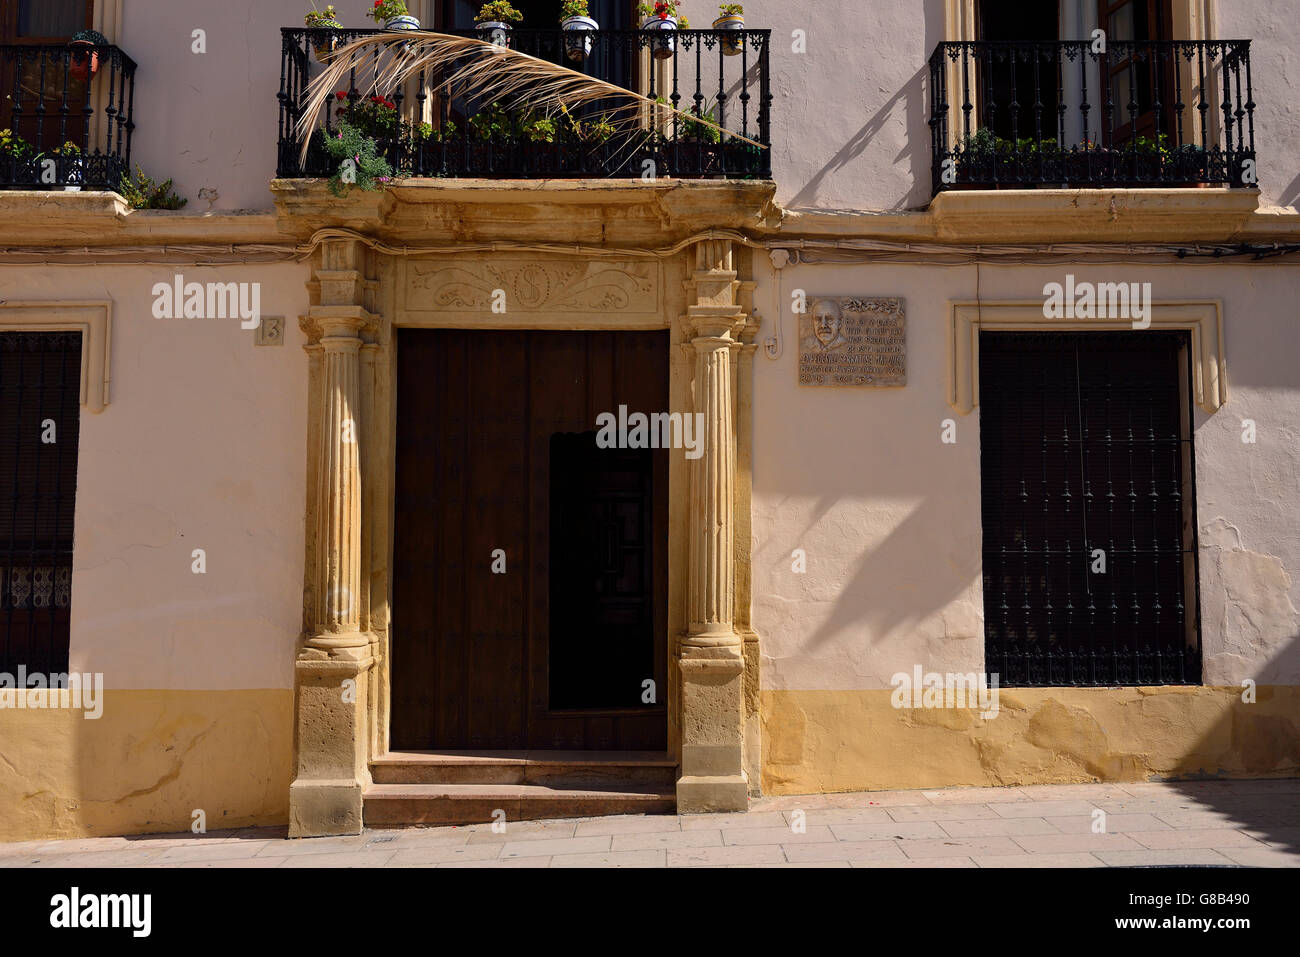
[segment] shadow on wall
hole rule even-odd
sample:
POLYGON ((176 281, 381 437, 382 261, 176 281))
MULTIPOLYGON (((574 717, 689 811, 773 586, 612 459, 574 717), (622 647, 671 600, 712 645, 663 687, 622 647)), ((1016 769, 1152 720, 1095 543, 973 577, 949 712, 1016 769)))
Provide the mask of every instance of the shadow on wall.
MULTIPOLYGON (((933 614, 950 609, 980 579, 981 545, 979 534, 947 537, 937 549, 933 529, 962 527, 970 503, 962 497, 938 495, 925 498, 878 545, 866 552, 851 577, 844 583, 833 611, 809 638, 806 650, 811 651, 834 641, 841 633, 866 631, 876 645, 885 645, 892 639, 909 640, 917 623, 933 614)), ((811 540, 814 528, 840 500, 838 496, 823 497, 798 540, 811 540)), ((982 639, 977 609, 972 608, 970 625, 982 639)))
MULTIPOLYGON (((814 206, 823 183, 862 154, 886 125, 891 115, 900 102, 904 104, 906 127, 909 134, 905 139, 906 144, 893 159, 894 164, 907 161, 913 183, 919 183, 923 187, 930 182, 930 153, 926 147, 928 140, 920 138, 914 133, 918 124, 924 126, 924 92, 921 81, 929 68, 923 68, 914 75, 905 87, 888 100, 871 118, 789 201, 788 206, 794 208, 814 206)), ((894 209, 907 208, 913 202, 925 203, 915 188, 895 204, 894 209)))
MULTIPOLYGON (((1177 790, 1196 802, 1185 811, 1161 815, 1174 827, 1224 828, 1248 832, 1253 838, 1273 847, 1300 852, 1300 787, 1296 779, 1260 780, 1234 784, 1231 790, 1204 778, 1295 773, 1300 766, 1300 713, 1270 713, 1255 710, 1275 695, 1274 688, 1259 687, 1255 704, 1236 699, 1218 723, 1201 739, 1196 749, 1170 777, 1202 778, 1178 783, 1177 790), (1202 755, 1217 756, 1218 767, 1202 765, 1202 755)), ((1276 657, 1275 655, 1253 671, 1261 683, 1269 676, 1293 676, 1300 674, 1300 636, 1293 637, 1276 657)))

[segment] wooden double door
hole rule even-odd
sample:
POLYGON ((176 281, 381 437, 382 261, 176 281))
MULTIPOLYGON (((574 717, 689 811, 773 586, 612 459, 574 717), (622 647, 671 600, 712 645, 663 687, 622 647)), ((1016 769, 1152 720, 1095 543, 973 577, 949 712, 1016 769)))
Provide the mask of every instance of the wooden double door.
POLYGON ((596 442, 600 413, 668 412, 668 332, 599 333, 430 330, 399 330, 398 341, 390 744, 394 750, 544 748, 549 749, 662 750, 666 747, 667 451, 642 448, 603 448, 596 442))

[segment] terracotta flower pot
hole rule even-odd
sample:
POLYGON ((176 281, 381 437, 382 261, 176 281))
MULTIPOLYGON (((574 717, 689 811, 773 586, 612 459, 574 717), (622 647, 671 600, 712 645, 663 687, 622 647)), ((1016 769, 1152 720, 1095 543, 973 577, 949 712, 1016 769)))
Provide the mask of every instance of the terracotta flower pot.
POLYGON ((94 44, 84 40, 70 41, 70 47, 90 47, 91 51, 81 50, 74 50, 70 56, 68 69, 70 76, 82 82, 86 82, 97 73, 99 66, 99 54, 93 50, 94 44))

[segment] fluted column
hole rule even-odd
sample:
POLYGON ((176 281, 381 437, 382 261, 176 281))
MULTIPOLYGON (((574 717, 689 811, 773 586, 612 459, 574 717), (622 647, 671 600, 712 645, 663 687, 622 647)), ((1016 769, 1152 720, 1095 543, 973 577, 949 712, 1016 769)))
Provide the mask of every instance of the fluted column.
POLYGON ((324 244, 315 277, 319 298, 302 321, 311 355, 308 508, 308 544, 304 633, 296 661, 297 768, 290 794, 290 837, 361 833, 363 788, 369 783, 367 709, 373 638, 364 628, 362 457, 363 416, 361 330, 375 318, 364 307, 366 250, 360 243, 345 241, 324 244))
POLYGON ((730 242, 708 241, 696 246, 696 269, 692 280, 695 304, 687 308, 695 357, 694 384, 695 412, 703 416, 704 436, 702 455, 690 463, 690 507, 688 522, 687 632, 680 643, 679 656, 682 684, 682 775, 677 784, 678 811, 684 813, 746 809, 748 783, 743 766, 743 643, 734 626, 735 611, 734 518, 735 472, 731 352, 745 317, 736 300, 738 285, 730 242))

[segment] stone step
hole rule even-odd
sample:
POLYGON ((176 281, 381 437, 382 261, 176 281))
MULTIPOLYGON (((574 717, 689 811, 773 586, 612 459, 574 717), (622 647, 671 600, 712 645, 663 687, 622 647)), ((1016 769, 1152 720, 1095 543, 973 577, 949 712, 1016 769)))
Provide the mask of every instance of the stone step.
POLYGON ((628 786, 638 789, 649 786, 672 791, 676 778, 676 761, 663 752, 620 751, 478 750, 393 751, 370 762, 372 778, 376 785, 399 784, 435 785, 440 784, 539 785, 561 789, 618 790, 628 786))
POLYGON ((492 822, 502 818, 494 812, 503 810, 505 822, 528 820, 631 814, 672 813, 677 805, 673 786, 629 786, 619 789, 560 788, 533 784, 444 784, 373 784, 364 791, 364 822, 366 827, 386 827, 410 825, 463 825, 492 822))

